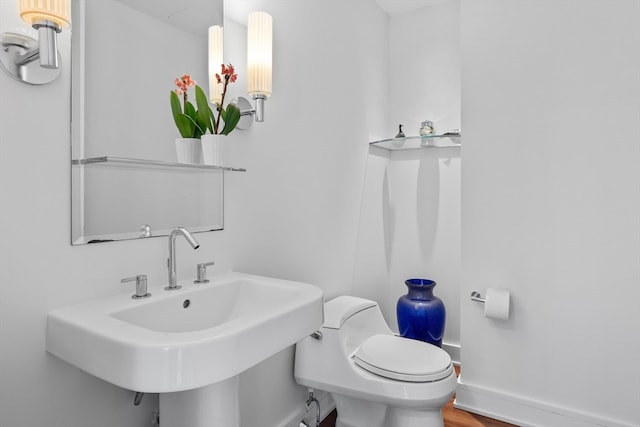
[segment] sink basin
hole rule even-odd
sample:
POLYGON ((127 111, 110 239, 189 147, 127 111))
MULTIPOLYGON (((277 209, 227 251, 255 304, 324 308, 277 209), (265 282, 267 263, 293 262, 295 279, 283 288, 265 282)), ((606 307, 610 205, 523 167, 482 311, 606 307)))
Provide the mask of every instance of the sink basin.
POLYGON ((319 329, 322 323, 322 290, 309 284, 233 272, 228 272, 210 277, 210 284, 194 284, 190 281, 182 281, 180 290, 166 291, 160 286, 150 288, 151 297, 141 300, 131 299, 130 294, 122 294, 51 312, 47 320, 46 347, 48 352, 93 375, 118 386, 138 392, 169 393, 196 389, 228 380, 319 329))

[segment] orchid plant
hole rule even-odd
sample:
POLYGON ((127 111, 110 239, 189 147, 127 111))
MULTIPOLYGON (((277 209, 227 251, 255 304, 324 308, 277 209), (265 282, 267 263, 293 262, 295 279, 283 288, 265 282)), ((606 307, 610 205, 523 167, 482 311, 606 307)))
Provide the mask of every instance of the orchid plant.
POLYGON ((217 116, 213 124, 213 128, 212 133, 217 134, 219 133, 225 135, 229 134, 237 125, 241 117, 241 112, 235 105, 229 104, 225 110, 223 107, 227 90, 229 84, 236 82, 238 76, 235 72, 234 66, 230 64, 226 65, 221 63, 221 75, 217 73, 215 76, 218 84, 223 84, 223 87, 220 104, 217 105, 217 116), (220 122, 221 118, 224 123, 224 127, 220 130, 220 122))
POLYGON ((171 94, 170 102, 174 120, 180 134, 184 138, 195 138, 199 139, 211 127, 210 122, 213 115, 206 97, 203 90, 199 87, 189 74, 183 74, 180 78, 176 78, 175 83, 177 87, 171 94), (188 89, 195 86, 195 96, 197 108, 188 100, 188 89), (182 96, 182 104, 180 98, 182 96))
POLYGON ((189 74, 184 74, 175 80, 176 89, 170 92, 171 108, 175 123, 181 136, 185 138, 200 138, 209 131, 213 134, 220 134, 227 135, 234 130, 241 117, 240 111, 235 105, 229 104, 225 110, 223 106, 228 84, 237 81, 237 76, 231 63, 226 66, 222 64, 221 76, 216 74, 218 84, 223 84, 221 104, 217 105, 217 116, 211 109, 205 93, 196 83, 189 74), (188 89, 195 86, 195 107, 188 99, 188 89), (221 127, 221 120, 225 124, 221 127))

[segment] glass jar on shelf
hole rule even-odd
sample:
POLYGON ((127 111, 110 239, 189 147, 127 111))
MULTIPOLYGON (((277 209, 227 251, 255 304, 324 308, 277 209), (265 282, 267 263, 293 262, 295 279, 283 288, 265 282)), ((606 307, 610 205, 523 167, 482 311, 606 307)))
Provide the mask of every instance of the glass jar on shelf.
POLYGON ((426 120, 421 123, 421 126, 419 132, 420 136, 426 136, 433 135, 434 133, 434 129, 433 122, 428 120, 426 120))

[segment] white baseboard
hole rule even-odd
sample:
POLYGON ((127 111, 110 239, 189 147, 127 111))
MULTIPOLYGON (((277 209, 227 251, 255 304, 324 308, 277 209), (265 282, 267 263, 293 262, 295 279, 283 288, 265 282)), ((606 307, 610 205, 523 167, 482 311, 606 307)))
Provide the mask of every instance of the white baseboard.
POLYGON ((458 382, 454 404, 455 408, 486 416, 523 427, 634 427, 634 425, 621 422, 617 420, 605 419, 600 417, 537 401, 528 400, 521 397, 500 392, 469 384, 465 384, 461 375, 458 382))
MULTIPOLYGON (((306 412, 304 406, 298 411, 290 416, 287 422, 281 424, 281 427, 299 427, 299 423, 304 419, 309 425, 315 427, 316 423, 316 410, 315 405, 311 405, 311 409, 306 412)), ((321 419, 323 419, 335 409, 335 404, 332 399, 330 393, 324 391, 316 390, 314 392, 314 397, 319 400, 321 411, 321 419)))
POLYGON ((455 365, 459 365, 460 363, 460 348, 461 348, 459 344, 449 344, 445 342, 445 343, 442 344, 442 349, 446 351, 449 355, 451 357, 452 361, 455 365))

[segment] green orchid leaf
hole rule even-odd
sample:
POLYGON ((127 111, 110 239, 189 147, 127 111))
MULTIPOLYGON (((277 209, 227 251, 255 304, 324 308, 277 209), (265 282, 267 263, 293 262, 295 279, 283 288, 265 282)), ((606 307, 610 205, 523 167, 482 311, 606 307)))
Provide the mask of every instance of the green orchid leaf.
POLYGON ((177 94, 173 91, 171 91, 170 94, 170 103, 173 117, 175 118, 177 115, 182 114, 182 109, 180 101, 180 99, 177 94))
POLYGON ((185 105, 185 115, 189 117, 192 122, 194 126, 193 131, 193 135, 190 137, 198 138, 206 132, 207 124, 206 122, 201 122, 198 116, 198 112, 191 102, 187 102, 185 105))
POLYGON ((202 123, 198 121, 196 121, 195 125, 194 134, 193 138, 199 138, 204 134, 206 133, 207 125, 202 123))
POLYGON ((185 114, 195 121, 196 121, 197 116, 197 112, 195 108, 191 103, 187 101, 185 104, 185 109, 184 114, 185 114))
POLYGON ((241 117, 241 113, 239 108, 234 105, 230 104, 227 108, 225 112, 224 127, 221 134, 227 135, 234 130, 239 121, 241 117))
POLYGON ((209 122, 208 118, 203 119, 203 118, 199 111, 198 112, 195 121, 197 129, 202 133, 200 134, 204 134, 209 126, 209 122))
POLYGON ((195 124, 191 118, 184 114, 180 113, 174 117, 174 120, 181 136, 184 138, 190 138, 193 136, 195 124))
POLYGON ((200 127, 206 131, 206 129, 210 128, 211 118, 211 112, 207 98, 204 92, 200 87, 196 85, 195 89, 196 103, 198 109, 197 112, 197 122, 200 127))

